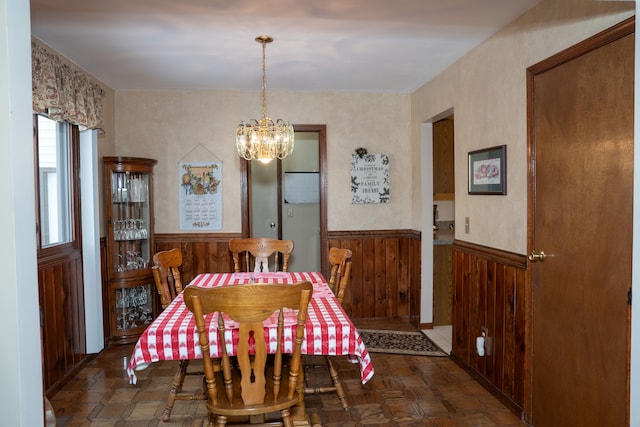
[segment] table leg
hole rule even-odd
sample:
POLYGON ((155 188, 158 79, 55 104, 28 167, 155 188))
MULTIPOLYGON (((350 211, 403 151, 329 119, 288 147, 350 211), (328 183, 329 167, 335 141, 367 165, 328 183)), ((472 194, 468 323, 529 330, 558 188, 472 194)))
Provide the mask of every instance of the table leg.
POLYGON ((182 391, 182 387, 186 374, 187 369, 189 362, 188 360, 180 360, 178 368, 172 382, 166 404, 165 408, 162 415, 162 419, 164 422, 168 422, 170 418, 171 414, 176 398, 177 394, 182 391))

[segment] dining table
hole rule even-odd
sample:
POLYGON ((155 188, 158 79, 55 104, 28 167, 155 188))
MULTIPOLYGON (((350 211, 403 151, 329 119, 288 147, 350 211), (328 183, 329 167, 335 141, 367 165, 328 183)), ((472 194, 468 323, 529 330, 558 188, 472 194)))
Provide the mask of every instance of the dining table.
MULTIPOLYGON (((331 290, 323 275, 318 272, 254 272, 252 273, 205 273, 197 275, 187 286, 195 286, 205 288, 253 283, 258 284, 293 284, 303 281, 309 281, 313 287, 312 297, 309 304, 301 353, 309 355, 343 355, 359 366, 362 385, 366 383, 374 376, 374 369, 371 358, 358 331, 331 290)), ((131 384, 135 384, 137 380, 136 371, 148 367, 151 363, 163 360, 190 360, 202 358, 194 317, 184 304, 183 293, 179 293, 174 299, 143 332, 134 347, 127 369, 131 384)), ((209 328, 210 351, 212 357, 221 357, 221 352, 216 323, 204 318, 209 328)), ((235 355, 237 348, 237 324, 230 322, 225 333, 225 346, 229 355, 235 355)), ((285 311, 285 319, 284 332, 285 336, 294 336, 295 320, 295 313, 285 311)), ((277 330, 277 322, 267 319, 264 323, 266 338, 275 337, 277 330)), ((306 418, 303 399, 300 401, 302 417, 306 418)), ((289 348, 285 347, 283 352, 292 352, 291 343, 289 348)))

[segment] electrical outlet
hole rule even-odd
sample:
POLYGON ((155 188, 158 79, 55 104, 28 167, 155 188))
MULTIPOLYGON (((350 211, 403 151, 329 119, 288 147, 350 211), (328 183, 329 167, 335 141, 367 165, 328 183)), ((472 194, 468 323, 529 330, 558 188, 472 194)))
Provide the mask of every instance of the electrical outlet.
POLYGON ((465 217, 465 232, 466 234, 470 234, 470 219, 469 217, 465 217))
POLYGON ((476 351, 479 357, 480 356, 484 356, 485 354, 485 338, 482 336, 478 336, 476 339, 476 351))

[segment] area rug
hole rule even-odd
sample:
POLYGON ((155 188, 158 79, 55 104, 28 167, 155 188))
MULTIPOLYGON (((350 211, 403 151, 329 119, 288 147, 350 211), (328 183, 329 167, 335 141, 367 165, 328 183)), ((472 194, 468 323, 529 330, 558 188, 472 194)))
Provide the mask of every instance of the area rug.
POLYGON ((404 354, 444 357, 448 355, 443 351, 422 332, 381 330, 358 329, 368 351, 372 353, 381 353, 404 354))

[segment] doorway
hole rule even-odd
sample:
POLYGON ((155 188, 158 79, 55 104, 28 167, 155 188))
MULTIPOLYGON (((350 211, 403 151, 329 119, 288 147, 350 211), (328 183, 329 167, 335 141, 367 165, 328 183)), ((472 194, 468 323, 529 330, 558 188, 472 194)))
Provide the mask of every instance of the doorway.
POLYGON ((629 424, 630 311, 628 296, 631 286, 632 253, 633 147, 634 20, 631 19, 528 69, 530 174, 529 213, 529 280, 531 284, 531 423, 539 427, 562 425, 600 426, 629 424))
POLYGON ((453 130, 454 110, 449 109, 423 123, 422 130, 422 196, 423 200, 422 211, 422 254, 421 269, 422 275, 420 309, 420 328, 424 333, 449 354, 452 346, 452 326, 450 321, 452 302, 452 291, 453 287, 452 254, 454 236, 455 204, 454 138, 453 130), (439 225, 441 233, 427 233, 435 224, 439 225))
POLYGON ((294 241, 294 251, 289 262, 289 271, 321 271, 326 273, 327 234, 326 225, 326 125, 294 125, 296 143, 294 152, 285 159, 264 164, 242 161, 243 175, 243 213, 243 237, 269 237, 294 241))
POLYGON ((455 222, 455 181, 454 158, 454 117, 451 115, 433 123, 433 187, 434 199, 433 203, 434 261, 433 310, 433 328, 448 326, 450 331, 452 323, 453 277, 452 258, 453 231, 455 222))

